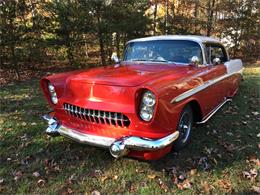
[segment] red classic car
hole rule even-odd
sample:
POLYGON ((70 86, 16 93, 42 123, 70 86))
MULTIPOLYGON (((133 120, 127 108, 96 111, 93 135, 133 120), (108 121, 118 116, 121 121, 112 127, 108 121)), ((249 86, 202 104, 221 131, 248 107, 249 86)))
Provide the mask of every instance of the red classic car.
POLYGON ((44 94, 53 110, 52 112, 44 116, 49 125, 46 131, 49 135, 62 135, 78 142, 101 147, 109 148, 111 155, 116 158, 127 155, 133 157, 144 159, 158 159, 173 149, 178 150, 186 146, 190 139, 193 125, 205 123, 213 114, 236 94, 242 75, 243 66, 241 60, 230 60, 227 52, 218 39, 200 36, 155 36, 132 40, 127 43, 123 58, 120 62, 114 54, 113 59, 117 60, 115 65, 53 75, 41 79, 41 84, 44 94))

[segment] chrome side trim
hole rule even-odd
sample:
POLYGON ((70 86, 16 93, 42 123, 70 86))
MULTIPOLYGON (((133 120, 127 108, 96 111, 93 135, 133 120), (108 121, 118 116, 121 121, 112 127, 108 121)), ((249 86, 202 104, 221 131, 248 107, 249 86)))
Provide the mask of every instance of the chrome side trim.
POLYGON ((201 85, 195 88, 189 90, 172 99, 170 103, 176 103, 181 101, 201 91, 215 84, 220 81, 229 77, 236 74, 242 74, 242 70, 229 74, 226 74, 215 79, 207 81, 201 85))
POLYGON ((229 98, 227 99, 226 99, 215 108, 201 121, 196 123, 197 124, 204 124, 205 123, 218 111, 225 103, 230 102, 233 100, 229 98))

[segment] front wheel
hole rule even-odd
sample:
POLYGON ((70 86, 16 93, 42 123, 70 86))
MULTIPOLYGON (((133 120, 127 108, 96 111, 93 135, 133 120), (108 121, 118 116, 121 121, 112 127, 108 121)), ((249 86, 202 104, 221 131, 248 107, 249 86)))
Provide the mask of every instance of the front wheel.
POLYGON ((187 145, 190 140, 191 133, 192 131, 193 119, 193 115, 192 110, 190 106, 191 105, 186 105, 180 115, 180 117, 178 123, 177 129, 179 132, 179 136, 178 138, 173 145, 173 149, 176 151, 178 151, 187 145))

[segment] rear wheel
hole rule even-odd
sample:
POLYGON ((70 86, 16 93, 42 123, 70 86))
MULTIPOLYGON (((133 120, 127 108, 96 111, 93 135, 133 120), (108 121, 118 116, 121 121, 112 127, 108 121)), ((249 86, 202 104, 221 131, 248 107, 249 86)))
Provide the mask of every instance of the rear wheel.
POLYGON ((190 105, 186 105, 180 115, 180 117, 178 123, 177 129, 179 132, 179 136, 177 140, 175 142, 173 146, 173 149, 176 151, 178 151, 184 147, 189 143, 192 130, 193 120, 193 113, 191 108, 190 105))

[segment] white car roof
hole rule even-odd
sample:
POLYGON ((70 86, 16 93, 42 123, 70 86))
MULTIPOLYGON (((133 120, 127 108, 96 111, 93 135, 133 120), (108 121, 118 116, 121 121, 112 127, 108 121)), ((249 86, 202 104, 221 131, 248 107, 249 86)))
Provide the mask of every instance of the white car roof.
POLYGON ((134 39, 129 41, 128 43, 133 42, 151 41, 160 40, 188 40, 198 42, 200 44, 207 42, 221 43, 220 40, 212 37, 203 36, 191 35, 164 35, 160 36, 154 36, 142 38, 134 39))

